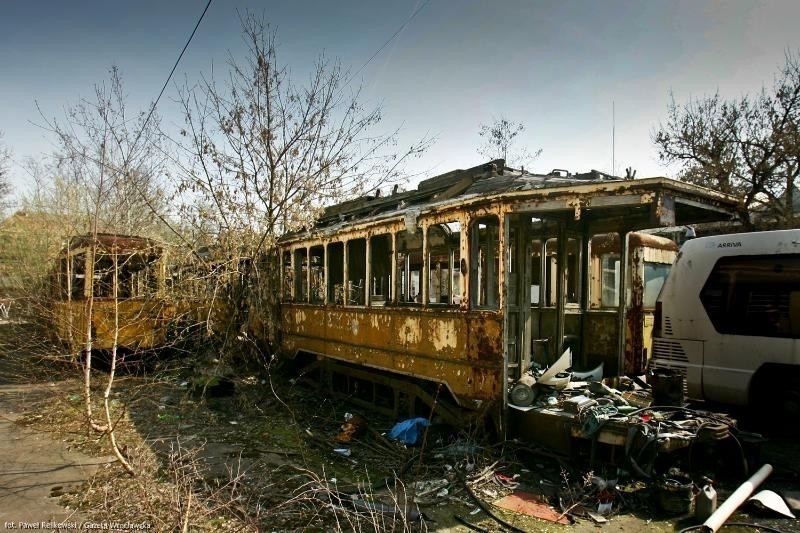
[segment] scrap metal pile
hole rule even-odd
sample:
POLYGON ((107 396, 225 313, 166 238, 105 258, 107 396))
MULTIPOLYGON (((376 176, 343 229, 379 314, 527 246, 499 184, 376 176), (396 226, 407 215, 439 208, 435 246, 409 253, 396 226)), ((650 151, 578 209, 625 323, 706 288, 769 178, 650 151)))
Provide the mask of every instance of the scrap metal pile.
POLYGON ((566 372, 571 365, 571 354, 569 348, 559 360, 546 370, 533 369, 512 387, 509 394, 511 413, 510 430, 515 434, 561 453, 569 454, 576 438, 592 441, 593 453, 597 443, 624 448, 624 465, 637 475, 648 478, 653 476, 656 458, 660 452, 669 452, 691 447, 697 442, 707 443, 723 441, 735 435, 736 421, 726 415, 684 407, 681 380, 671 383, 672 390, 655 390, 640 380, 623 377, 608 381, 615 386, 602 382, 602 365, 588 372, 566 372))

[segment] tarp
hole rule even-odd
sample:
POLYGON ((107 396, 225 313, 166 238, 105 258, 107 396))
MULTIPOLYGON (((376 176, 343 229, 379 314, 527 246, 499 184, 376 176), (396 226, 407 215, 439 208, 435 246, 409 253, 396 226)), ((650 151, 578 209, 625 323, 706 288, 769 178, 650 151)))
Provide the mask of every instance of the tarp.
POLYGON ((412 418, 400 422, 395 425, 389 433, 389 437, 409 445, 417 445, 421 440, 424 428, 431 424, 426 418, 412 418))

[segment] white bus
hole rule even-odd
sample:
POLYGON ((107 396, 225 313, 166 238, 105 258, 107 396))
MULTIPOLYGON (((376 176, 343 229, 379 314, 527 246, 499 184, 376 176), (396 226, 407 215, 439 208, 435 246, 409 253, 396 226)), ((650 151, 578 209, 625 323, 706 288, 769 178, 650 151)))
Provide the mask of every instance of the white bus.
POLYGON ((724 235, 694 239, 684 244, 657 300, 651 367, 656 368, 673 368, 685 375, 688 396, 735 405, 771 403, 775 408, 788 407, 795 413, 800 407, 800 229, 724 235))

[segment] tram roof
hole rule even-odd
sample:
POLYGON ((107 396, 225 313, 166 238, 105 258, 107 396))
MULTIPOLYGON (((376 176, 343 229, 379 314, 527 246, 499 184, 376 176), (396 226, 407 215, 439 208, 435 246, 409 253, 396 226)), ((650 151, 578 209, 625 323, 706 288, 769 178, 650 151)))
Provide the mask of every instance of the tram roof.
POLYGON ((70 238, 69 245, 62 250, 62 255, 69 250, 76 250, 90 248, 94 242, 101 251, 114 251, 118 253, 132 253, 145 251, 159 253, 162 245, 151 239, 143 237, 118 234, 102 233, 97 233, 96 238, 91 234, 81 235, 77 235, 70 238))
MULTIPOLYGON (((516 211, 546 212, 569 211, 577 206, 594 213, 595 218, 606 216, 625 217, 625 207, 629 210, 636 205, 653 204, 660 215, 664 209, 672 209, 674 214, 670 221, 674 224, 686 224, 730 219, 739 203, 737 198, 695 185, 663 177, 639 179, 628 179, 610 175, 596 170, 575 174, 562 170, 554 170, 547 174, 535 174, 505 166, 505 160, 498 159, 467 169, 458 169, 421 181, 416 189, 383 195, 366 196, 327 207, 311 232, 327 233, 352 225, 402 216, 410 210, 422 214, 427 212, 502 201, 516 204, 516 211)), ((303 231, 284 236, 283 240, 292 240, 307 232, 303 231)), ((663 222, 652 226, 669 225, 663 222)))

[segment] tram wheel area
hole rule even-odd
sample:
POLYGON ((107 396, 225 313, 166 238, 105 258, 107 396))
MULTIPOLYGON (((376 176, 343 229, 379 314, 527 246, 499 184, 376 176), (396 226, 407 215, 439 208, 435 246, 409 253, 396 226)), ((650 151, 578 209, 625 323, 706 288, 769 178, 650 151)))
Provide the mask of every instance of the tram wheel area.
POLYGON ((434 422, 457 428, 479 427, 491 435, 495 430, 494 405, 486 403, 479 410, 472 410, 459 406, 445 385, 363 366, 350 364, 326 357, 300 353, 294 359, 298 379, 331 396, 396 420, 415 417, 429 418, 434 422))

